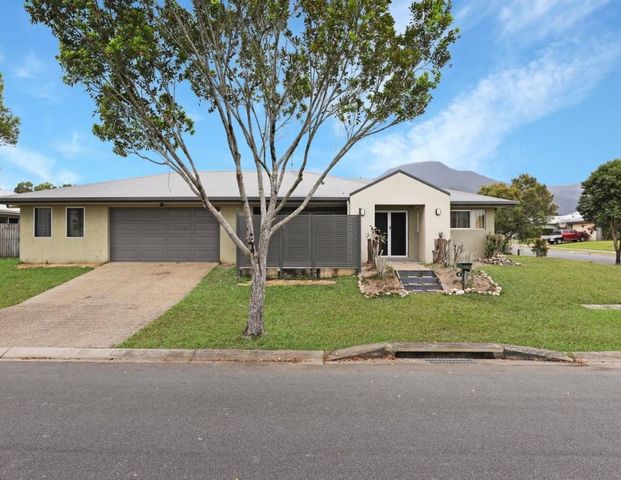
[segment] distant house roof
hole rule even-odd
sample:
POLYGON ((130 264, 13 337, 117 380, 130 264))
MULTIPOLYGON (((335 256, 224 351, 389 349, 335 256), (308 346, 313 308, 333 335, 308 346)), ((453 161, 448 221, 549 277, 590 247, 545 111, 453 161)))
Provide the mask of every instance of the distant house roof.
MULTIPOLYGON (((21 213, 20 212, 19 208, 9 208, 6 204, 0 203, 0 214, 17 216, 21 213)), ((10 195, 14 195, 14 192, 7 190, 0 189, 0 198, 5 197, 10 195)))
POLYGON ((579 212, 574 212, 569 214, 565 215, 551 217, 548 223, 551 225, 569 224, 582 223, 586 223, 582 216, 579 212))
MULTIPOLYGON (((6 199, 12 204, 18 204, 64 202, 96 202, 100 203, 137 202, 191 202, 197 200, 191 189, 179 175, 170 173, 111 181, 12 195, 6 199)), ((314 194, 315 200, 346 200, 350 195, 381 181, 398 172, 392 172, 372 181, 361 179, 350 179, 334 176, 327 176, 314 194)), ((237 201, 240 197, 234 171, 202 171, 200 175, 208 197, 217 201, 237 201)), ((472 193, 443 189, 417 178, 406 172, 400 172, 414 179, 449 195, 452 203, 500 206, 517 204, 516 202, 472 193)), ((305 172, 301 183, 296 188, 290 200, 303 200, 321 174, 312 172, 305 172)), ((256 172, 243 172, 248 199, 254 200, 259 198, 258 182, 256 172)), ((285 174, 281 192, 285 192, 294 183, 298 172, 292 171, 285 174)))

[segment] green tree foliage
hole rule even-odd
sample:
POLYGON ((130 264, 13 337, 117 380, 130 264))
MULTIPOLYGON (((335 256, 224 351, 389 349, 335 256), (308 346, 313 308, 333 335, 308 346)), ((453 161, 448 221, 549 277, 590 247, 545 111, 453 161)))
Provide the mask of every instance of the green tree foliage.
POLYGON ((578 205, 578 210, 585 220, 595 223, 599 227, 609 231, 612 238, 616 254, 616 265, 621 264, 621 159, 616 159, 599 166, 582 184, 583 190, 578 205))
POLYGON ((535 177, 527 174, 522 174, 512 180, 510 184, 496 183, 482 186, 479 191, 480 194, 517 201, 520 203, 513 207, 502 208, 497 211, 495 222, 496 232, 509 236, 516 236, 524 242, 540 236, 542 227, 546 224, 548 218, 556 214, 558 209, 553 196, 549 191, 546 185, 538 182, 535 177))
MULTIPOLYGON (((115 152, 121 156, 132 154, 169 167, 181 176, 250 262, 253 277, 246 335, 255 336, 262 334, 267 252, 271 236, 305 208, 329 172, 356 143, 387 128, 422 115, 431 99, 431 92, 440 82, 440 71, 450 60, 449 47, 457 38, 457 31, 452 29, 451 0, 413 0, 406 29, 397 33, 387 0, 244 0, 179 2, 175 0, 26 0, 26 7, 33 22, 47 25, 60 42, 59 58, 67 84, 82 86, 94 101, 99 122, 92 129, 101 140, 113 142, 115 152), (207 109, 221 122, 237 178, 247 228, 241 238, 212 203, 197 172, 196 159, 205 157, 204 142, 195 153, 186 139, 196 131, 188 113, 207 109), (337 120, 345 132, 327 158, 321 153, 326 166, 299 206, 283 216, 278 216, 301 181, 309 158, 315 154, 314 141, 337 120), (261 218, 256 232, 242 174, 242 161, 256 167, 261 218), (283 184, 285 173, 297 169, 294 183, 283 184)), ((209 140, 215 140, 222 132, 209 131, 209 140)))
POLYGON ((4 104, 4 81, 1 73, 0 75, 0 145, 11 144, 16 144, 18 139, 20 122, 19 117, 13 115, 9 109, 4 104))
POLYGON ((50 182, 44 182, 34 186, 32 182, 28 181, 23 181, 18 183, 14 190, 15 193, 27 193, 35 191, 41 191, 59 188, 69 187, 73 184, 63 184, 59 187, 50 182))
POLYGON ((28 193, 33 191, 33 183, 29 181, 23 181, 18 183, 14 189, 14 192, 19 194, 20 193, 28 193))

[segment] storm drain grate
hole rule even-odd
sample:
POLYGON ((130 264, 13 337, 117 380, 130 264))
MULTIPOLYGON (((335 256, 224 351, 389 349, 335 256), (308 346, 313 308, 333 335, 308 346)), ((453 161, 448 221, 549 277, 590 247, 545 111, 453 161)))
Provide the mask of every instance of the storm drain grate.
POLYGON ((475 360, 468 358, 429 358, 425 360, 429 363, 440 364, 476 364, 475 360))

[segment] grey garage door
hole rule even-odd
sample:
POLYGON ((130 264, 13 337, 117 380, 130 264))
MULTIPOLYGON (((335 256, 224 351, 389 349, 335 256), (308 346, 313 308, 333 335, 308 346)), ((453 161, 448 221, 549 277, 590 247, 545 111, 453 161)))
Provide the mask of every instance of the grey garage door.
POLYGON ((203 208, 110 208, 110 255, 112 261, 204 261, 215 262, 219 261, 219 225, 216 219, 203 208))

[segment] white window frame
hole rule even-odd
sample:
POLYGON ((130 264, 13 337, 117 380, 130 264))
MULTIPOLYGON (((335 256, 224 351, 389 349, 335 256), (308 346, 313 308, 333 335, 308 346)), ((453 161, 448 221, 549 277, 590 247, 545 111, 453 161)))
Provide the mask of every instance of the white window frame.
POLYGON ((476 231, 486 230, 487 224, 487 213, 485 209, 479 208, 474 209, 451 209, 449 216, 449 223, 451 220, 450 216, 454 212, 469 212, 469 227, 454 227, 450 226, 451 230, 478 230, 476 231), (484 224, 482 228, 479 228, 472 226, 476 224, 474 214, 477 210, 483 212, 483 224, 484 224))
POLYGON ((43 239, 48 238, 53 238, 53 230, 54 208, 51 206, 40 206, 38 207, 33 207, 33 238, 43 239), (36 209, 50 209, 50 236, 40 236, 36 235, 36 209))
POLYGON ((387 250, 386 255, 382 255, 391 258, 405 258, 409 257, 409 214, 407 210, 378 210, 374 213, 387 213, 387 233, 386 244, 387 250), (392 235, 391 231, 392 215, 393 211, 395 213, 405 213, 405 242, 406 250, 405 255, 392 255, 392 249, 390 240, 392 235))
POLYGON ((75 206, 69 206, 65 208, 65 238, 70 239, 81 239, 86 238, 86 214, 85 207, 75 206), (68 209, 83 209, 83 236, 68 236, 68 209))

